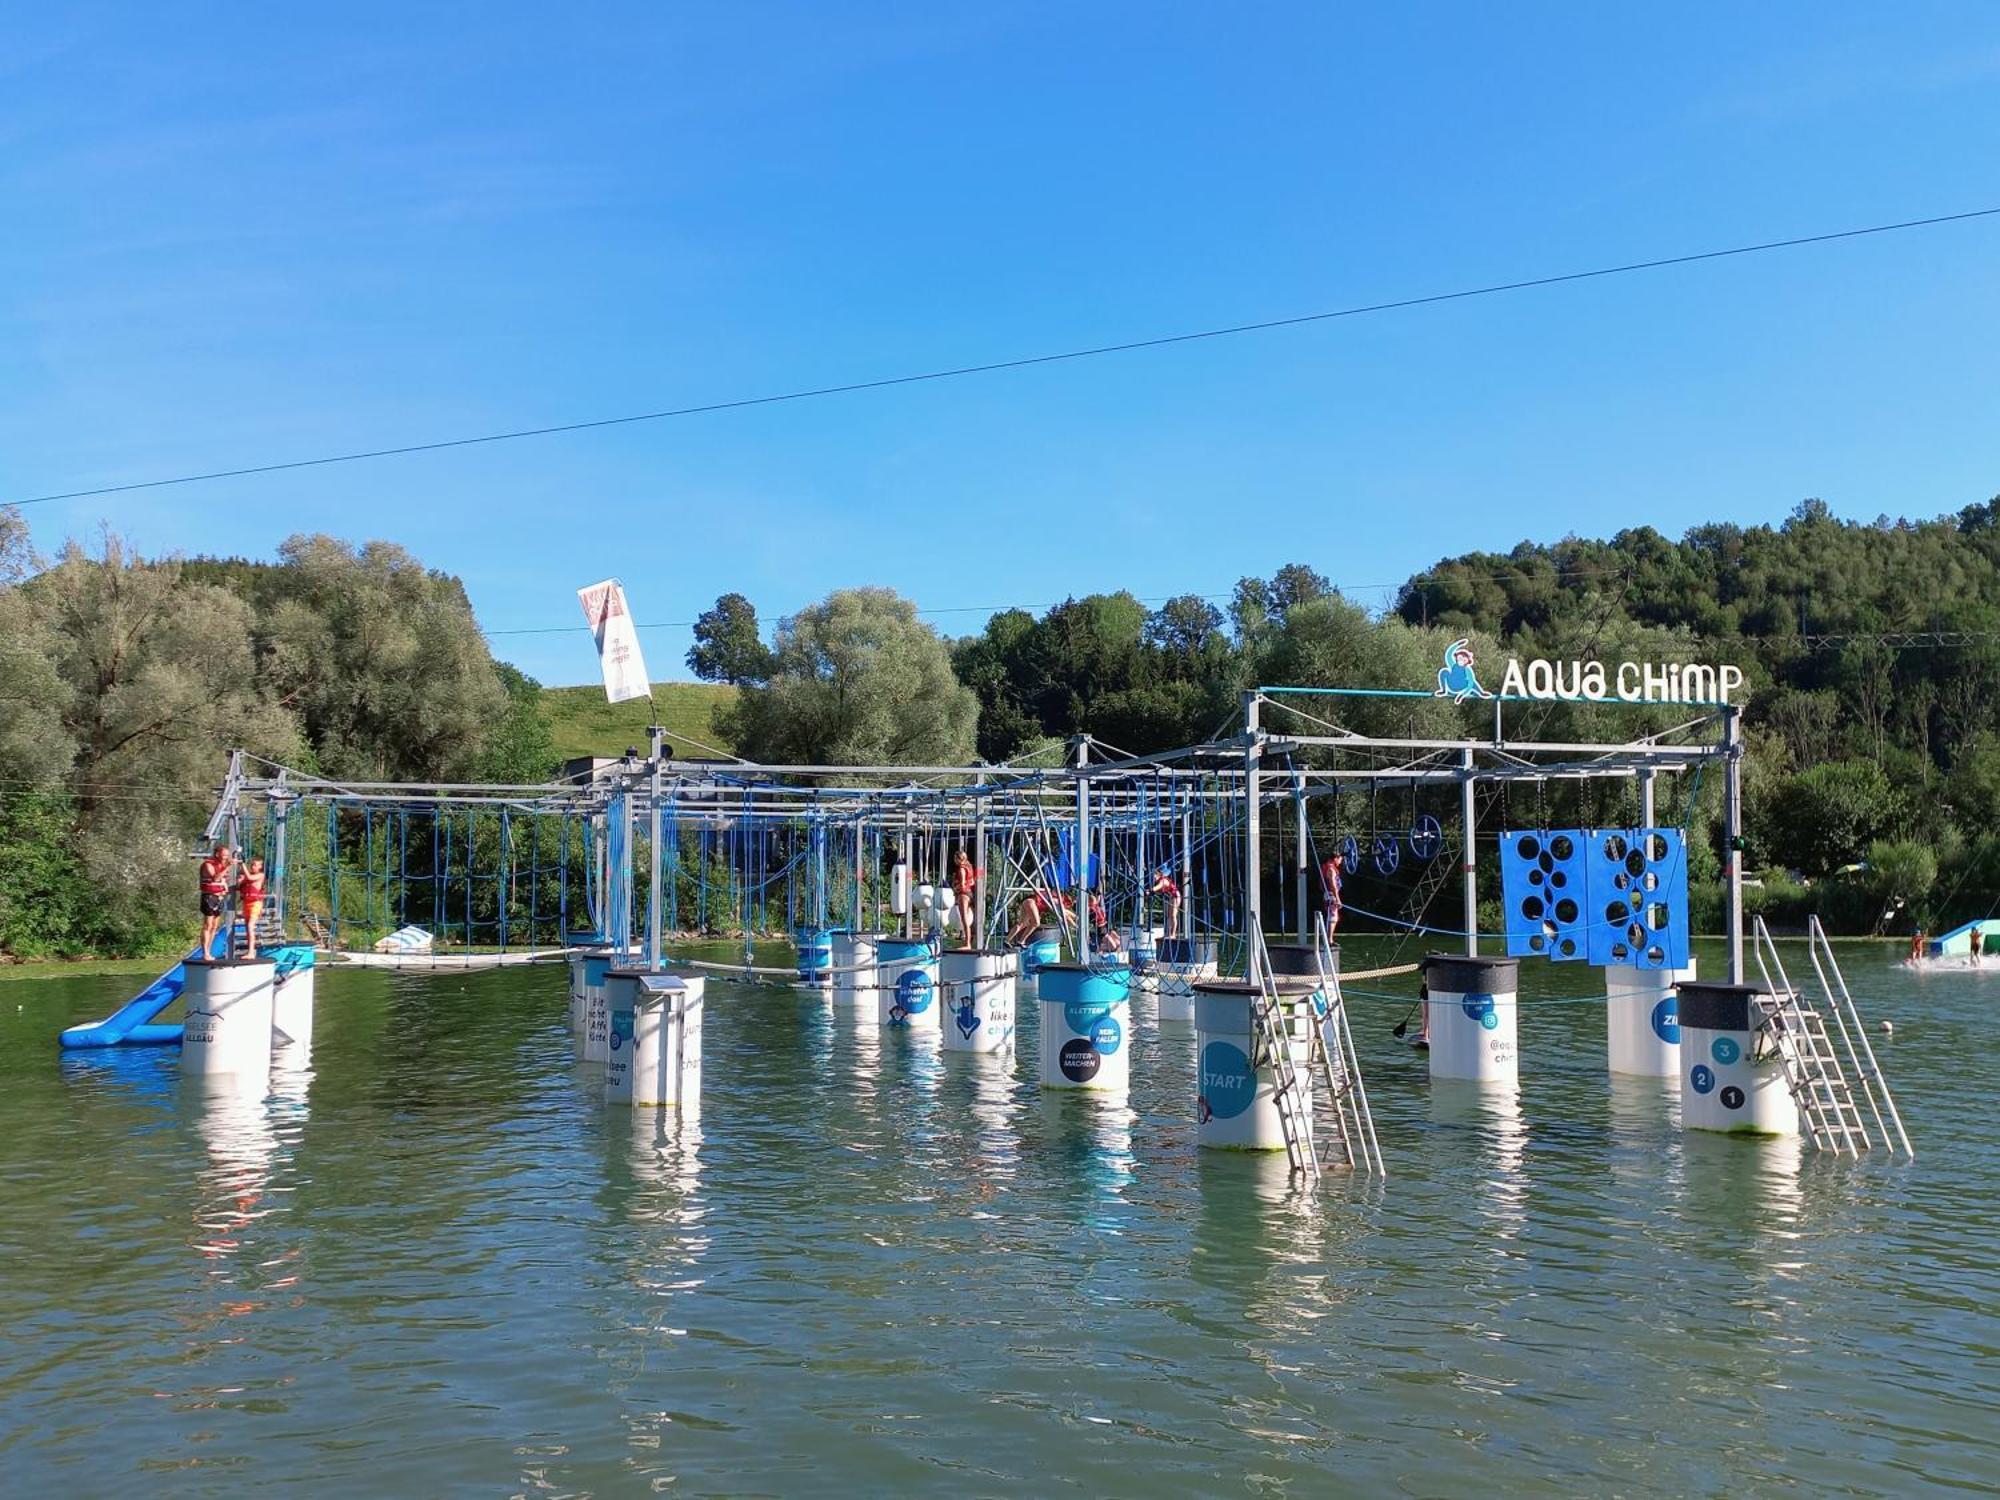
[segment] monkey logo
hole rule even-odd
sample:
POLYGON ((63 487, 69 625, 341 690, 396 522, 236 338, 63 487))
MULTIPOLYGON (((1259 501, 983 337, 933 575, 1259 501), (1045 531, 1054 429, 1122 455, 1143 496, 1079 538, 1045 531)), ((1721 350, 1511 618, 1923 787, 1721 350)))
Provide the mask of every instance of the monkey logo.
POLYGON ((1479 683, 1474 666, 1474 656, 1467 638, 1458 638, 1444 652, 1444 664, 1437 674, 1438 685, 1434 696, 1451 698, 1456 705, 1472 699, 1490 699, 1493 695, 1479 683))

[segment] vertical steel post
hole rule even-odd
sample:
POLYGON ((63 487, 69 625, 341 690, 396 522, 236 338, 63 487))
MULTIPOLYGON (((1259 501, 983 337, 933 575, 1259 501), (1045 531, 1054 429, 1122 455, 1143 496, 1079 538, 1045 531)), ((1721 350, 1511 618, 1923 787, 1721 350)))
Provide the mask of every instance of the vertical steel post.
POLYGON ((649 895, 646 966, 649 971, 657 971, 662 965, 663 872, 662 817, 664 732, 660 725, 649 726, 651 747, 649 833, 649 895))
POLYGON ((1742 796, 1741 763, 1743 748, 1741 737, 1740 708, 1723 706, 1723 746, 1725 754, 1725 881, 1726 926, 1729 954, 1729 981, 1733 984, 1744 984, 1744 928, 1742 898, 1742 796))
POLYGON ((1260 847, 1260 764, 1263 738, 1259 723, 1260 696, 1252 690, 1243 694, 1245 726, 1244 747, 1245 778, 1244 799, 1244 931, 1246 946, 1246 977, 1253 986, 1261 982, 1258 955, 1261 930, 1260 847))
POLYGON ((1294 768, 1294 791, 1296 802, 1296 832, 1297 842, 1296 865, 1297 941, 1303 945, 1311 939, 1311 925, 1308 913, 1308 882, 1307 821, 1304 776, 1294 768))
POLYGON ((1474 755, 1470 749, 1461 751, 1461 808, 1463 860, 1464 946, 1467 955, 1476 956, 1478 951, 1477 887, 1476 864, 1476 825, 1474 755))
POLYGON ((1074 856, 1076 861, 1075 880, 1077 896, 1077 961, 1087 965, 1091 959, 1091 924, 1088 881, 1090 866, 1089 813, 1089 791, 1087 778, 1083 773, 1088 761, 1090 737, 1082 734, 1076 741, 1077 797, 1077 815, 1074 856))
POLYGON ((985 805, 982 797, 977 804, 974 840, 975 887, 973 905, 973 929, 965 935, 968 946, 976 950, 985 948, 987 881, 986 872, 987 850, 985 805))

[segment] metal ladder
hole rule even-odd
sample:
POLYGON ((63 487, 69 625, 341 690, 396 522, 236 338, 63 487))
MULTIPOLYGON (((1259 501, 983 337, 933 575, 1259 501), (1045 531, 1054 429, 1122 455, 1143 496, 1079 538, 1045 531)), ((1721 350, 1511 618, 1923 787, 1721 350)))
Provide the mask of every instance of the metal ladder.
POLYGON ((1279 1113, 1282 1135, 1292 1175, 1312 1183, 1321 1176, 1321 1162, 1314 1143, 1314 1125, 1306 1077, 1296 1068, 1284 998, 1279 993, 1271 968, 1264 933, 1253 928, 1249 941, 1254 945, 1252 966, 1258 977, 1252 1004, 1256 1056, 1251 1059, 1252 1074, 1268 1064, 1273 1076, 1273 1102, 1279 1113))
POLYGON ((1321 1085, 1334 1127, 1325 1133, 1320 1159, 1322 1167, 1338 1166, 1386 1177, 1372 1115, 1347 1016, 1329 936, 1323 919, 1317 919, 1314 948, 1320 983, 1313 1005, 1314 1019, 1309 1040, 1308 1068, 1316 1083, 1321 1085))
POLYGON ((1868 1038, 1866 1027, 1848 989, 1822 925, 1816 916, 1809 919, 1808 950, 1821 991, 1816 1003, 1793 985, 1763 918, 1757 917, 1754 928, 1756 955, 1768 997, 1760 1004, 1757 1026, 1759 1053, 1777 1057, 1808 1137, 1816 1149, 1837 1151, 1853 1159, 1878 1146, 1911 1158, 1914 1154, 1868 1038))

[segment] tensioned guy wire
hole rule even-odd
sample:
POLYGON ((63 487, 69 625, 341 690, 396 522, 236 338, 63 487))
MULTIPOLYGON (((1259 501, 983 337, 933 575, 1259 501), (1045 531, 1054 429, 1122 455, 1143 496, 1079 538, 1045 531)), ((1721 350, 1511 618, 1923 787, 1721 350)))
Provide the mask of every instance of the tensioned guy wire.
POLYGON ((2000 215, 2000 206, 1677 255, 1226 326, 912 373, 623 415, 306 458, 233 467, 200 473, 44 494, 4 503, 25 506, 379 459, 821 398, 1034 367, 1306 325, 1365 315, 1948 224, 2000 215))

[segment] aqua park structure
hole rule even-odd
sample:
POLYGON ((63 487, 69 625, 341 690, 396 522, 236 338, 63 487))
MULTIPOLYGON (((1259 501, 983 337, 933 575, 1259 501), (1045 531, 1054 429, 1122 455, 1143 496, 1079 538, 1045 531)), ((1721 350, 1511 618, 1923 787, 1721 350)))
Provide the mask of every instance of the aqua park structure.
POLYGON ((774 765, 678 758, 657 729, 649 749, 540 785, 422 785, 340 780, 234 754, 206 834, 262 854, 271 875, 257 958, 236 956, 227 924, 214 952, 192 954, 108 1018, 63 1033, 65 1048, 179 1045, 185 1078, 249 1077, 311 1045, 315 974, 322 965, 477 969, 528 963, 564 973, 574 1044, 608 1107, 700 1109, 703 1007, 739 982, 791 984, 845 1025, 893 1030, 948 1054, 1013 1068, 1032 1005, 1035 1057, 1017 1061, 1048 1089, 1121 1093, 1141 1066, 1134 1007, 1195 1034, 1185 1098, 1203 1148, 1284 1152, 1295 1179, 1386 1170, 1342 986, 1417 972, 1433 1086, 1509 1092, 1518 1086, 1523 965, 1588 964, 1602 983, 1607 1071, 1676 1080, 1682 1129, 1797 1137, 1844 1157, 1911 1149, 1860 1014, 1822 930, 1809 932, 1804 983, 1794 983, 1761 920, 1746 929, 1742 896, 1740 710, 1724 701, 1688 701, 1670 727, 1585 743, 1534 738, 1525 698, 1446 679, 1436 691, 1263 687, 1243 693, 1239 721, 1203 744, 1137 756, 1079 737, 1056 766, 774 765), (1689 943, 1689 823, 1693 792, 1706 771, 1721 777, 1726 973, 1697 977, 1689 943), (1340 722, 1355 698, 1449 699, 1462 734, 1367 734, 1340 722), (1345 971, 1338 944, 1343 916, 1435 946, 1408 964, 1345 971), (1352 888, 1396 877, 1401 912, 1362 911, 1352 888), (1548 827, 1550 802, 1601 813, 1608 788, 1617 814, 1548 827), (704 933, 741 939, 741 959, 686 953, 704 933), (1458 925, 1427 926, 1430 905, 1457 885, 1458 925), (1500 930, 1479 932, 1480 892, 1499 896, 1500 930), (765 937, 792 943, 794 961, 774 964, 765 937))

